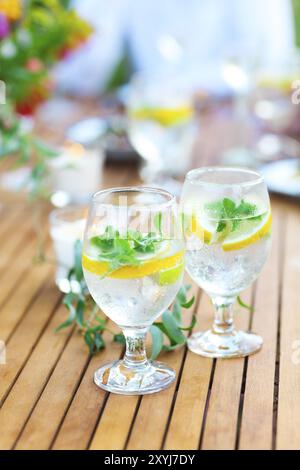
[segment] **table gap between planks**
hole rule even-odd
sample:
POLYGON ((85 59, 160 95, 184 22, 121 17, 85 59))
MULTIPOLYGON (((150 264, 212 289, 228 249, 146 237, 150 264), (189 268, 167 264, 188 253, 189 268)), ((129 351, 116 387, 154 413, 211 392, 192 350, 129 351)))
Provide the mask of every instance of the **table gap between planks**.
MULTIPOLYGON (((0 339, 6 342, 7 363, 0 366, 0 449, 170 449, 300 449, 300 243, 300 213, 297 205, 279 198, 272 198, 274 224, 272 252, 258 281, 244 293, 244 299, 256 308, 252 314, 236 306, 236 322, 239 327, 257 332, 264 337, 263 350, 248 358, 228 360, 213 360, 199 357, 183 347, 174 352, 161 354, 161 359, 177 370, 177 380, 170 388, 160 393, 141 397, 112 395, 97 388, 93 383, 93 372, 100 364, 122 356, 122 348, 106 336, 107 346, 99 355, 90 358, 83 340, 75 330, 53 331, 66 316, 65 308, 61 304, 61 296, 54 284, 54 270, 51 264, 32 264, 35 247, 31 210, 22 199, 1 192, 0 255, 0 339)), ((211 304, 206 294, 193 284, 191 289, 196 298, 195 304, 185 315, 185 321, 189 322, 194 310, 199 318, 195 330, 209 328, 213 316, 211 304)), ((215 124, 206 132, 206 138, 195 154, 194 167, 217 161, 217 154, 222 145, 213 138, 216 129, 215 124)), ((131 166, 115 167, 110 165, 105 169, 105 187, 136 183, 136 172, 131 166)))

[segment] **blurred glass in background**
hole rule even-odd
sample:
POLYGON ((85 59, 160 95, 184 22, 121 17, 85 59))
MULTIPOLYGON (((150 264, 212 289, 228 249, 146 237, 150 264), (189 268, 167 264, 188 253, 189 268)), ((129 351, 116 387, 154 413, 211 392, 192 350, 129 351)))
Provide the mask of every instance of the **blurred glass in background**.
POLYGON ((141 158, 141 180, 148 184, 158 184, 174 192, 180 192, 173 178, 180 179, 193 164, 193 149, 197 135, 201 132, 201 112, 212 106, 221 107, 222 103, 231 102, 231 118, 235 126, 236 141, 220 157, 222 164, 242 166, 258 166, 283 154, 290 156, 299 152, 298 140, 286 132, 297 118, 298 110, 291 102, 292 81, 300 75, 300 60, 296 46, 300 39, 299 27, 300 9, 298 0, 170 0, 110 0, 109 5, 103 0, 73 1, 73 5, 82 17, 92 24, 94 32, 90 40, 55 68, 56 93, 83 98, 98 98, 103 120, 103 109, 111 131, 106 139, 108 152, 110 142, 124 150, 123 155, 126 160, 129 142, 141 158))

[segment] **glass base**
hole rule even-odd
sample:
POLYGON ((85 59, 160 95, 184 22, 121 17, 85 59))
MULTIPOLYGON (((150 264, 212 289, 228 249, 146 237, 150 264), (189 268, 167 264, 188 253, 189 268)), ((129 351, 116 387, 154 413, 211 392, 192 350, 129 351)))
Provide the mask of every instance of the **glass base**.
POLYGON ((254 334, 241 331, 234 331, 227 334, 218 334, 211 330, 204 332, 199 332, 192 335, 188 340, 188 347, 191 351, 204 357, 217 358, 227 358, 244 357, 252 354, 260 350, 264 340, 259 336, 254 334))
POLYGON ((162 363, 156 361, 133 369, 124 365, 124 361, 122 360, 105 364, 94 373, 94 381, 96 385, 105 390, 113 393, 127 395, 143 395, 158 392, 165 389, 175 380, 176 374, 174 370, 162 363))

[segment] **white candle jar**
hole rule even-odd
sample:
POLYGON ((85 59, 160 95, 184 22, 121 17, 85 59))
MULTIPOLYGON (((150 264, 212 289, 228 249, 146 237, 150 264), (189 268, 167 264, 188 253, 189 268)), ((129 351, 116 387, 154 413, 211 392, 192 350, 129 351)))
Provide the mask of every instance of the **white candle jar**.
POLYGON ((71 142, 62 147, 61 154, 49 161, 49 181, 52 194, 52 202, 56 205, 60 206, 69 203, 83 203, 88 202, 92 194, 101 188, 104 159, 104 152, 98 148, 84 148, 80 143, 71 142), (57 194, 65 195, 60 199, 66 203, 55 202, 60 200, 57 194))
POLYGON ((67 293, 71 291, 78 292, 80 287, 76 280, 69 281, 68 276, 70 269, 74 266, 75 258, 75 242, 83 239, 83 234, 86 222, 87 210, 85 207, 74 207, 71 206, 63 209, 57 209, 51 212, 49 217, 50 229, 50 234, 52 239, 57 269, 56 267, 55 281, 58 287, 62 292, 67 293))

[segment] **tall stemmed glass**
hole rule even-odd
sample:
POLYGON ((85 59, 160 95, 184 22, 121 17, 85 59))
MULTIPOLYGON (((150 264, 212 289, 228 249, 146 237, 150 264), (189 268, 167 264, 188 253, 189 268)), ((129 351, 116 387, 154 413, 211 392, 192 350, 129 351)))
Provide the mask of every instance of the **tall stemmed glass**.
POLYGON ((146 184, 161 184, 165 187, 177 188, 174 178, 184 175, 189 169, 196 137, 198 132, 193 109, 193 86, 187 81, 166 74, 150 77, 140 74, 134 76, 131 82, 128 99, 129 135, 131 143, 141 156, 144 162, 141 172, 141 177, 146 184))
POLYGON ((85 233, 82 263, 87 285, 92 296, 103 312, 122 329, 126 340, 126 350, 124 358, 104 365, 94 373, 94 381, 100 387, 111 392, 122 394, 145 394, 161 391, 176 379, 174 370, 159 362, 151 362, 146 358, 145 339, 147 332, 153 321, 163 313, 174 299, 181 285, 184 268, 184 243, 182 237, 181 225, 178 220, 176 200, 170 193, 156 188, 147 188, 132 187, 105 190, 94 194, 85 233))
POLYGON ((272 222, 269 198, 266 186, 261 175, 253 171, 244 169, 212 167, 192 170, 187 174, 183 189, 181 204, 186 242, 186 265, 188 273, 209 295, 215 308, 215 319, 211 330, 193 334, 188 342, 189 349, 203 356, 221 358, 226 358, 250 355, 262 347, 262 338, 254 334, 235 330, 233 322, 233 306, 237 296, 257 278, 267 258, 271 244, 271 226, 272 222))

